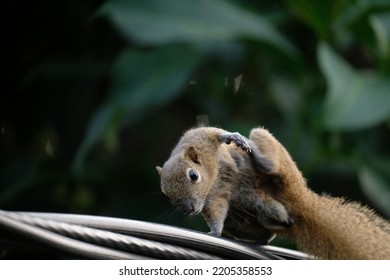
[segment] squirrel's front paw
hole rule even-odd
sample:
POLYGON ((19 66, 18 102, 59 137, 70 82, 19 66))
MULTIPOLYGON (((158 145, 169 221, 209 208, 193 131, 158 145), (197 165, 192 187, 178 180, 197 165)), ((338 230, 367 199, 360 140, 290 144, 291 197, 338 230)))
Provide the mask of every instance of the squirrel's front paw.
POLYGON ((229 144, 232 142, 233 142, 239 147, 243 150, 247 152, 251 152, 251 147, 246 137, 243 136, 237 132, 232 133, 230 132, 226 132, 219 135, 219 140, 227 144, 229 144))
POLYGON ((213 231, 208 232, 207 234, 212 236, 219 237, 221 236, 221 232, 213 231))

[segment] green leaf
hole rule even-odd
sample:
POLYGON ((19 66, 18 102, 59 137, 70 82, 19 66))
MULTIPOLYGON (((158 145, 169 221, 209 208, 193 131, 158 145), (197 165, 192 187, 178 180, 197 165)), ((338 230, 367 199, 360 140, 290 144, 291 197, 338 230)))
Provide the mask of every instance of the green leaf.
POLYGON ((376 36, 378 45, 378 49, 382 57, 386 58, 390 58, 390 13, 380 13, 382 14, 377 14, 370 17, 370 22, 376 36))
POLYGON ((92 117, 88 125, 85 136, 79 148, 73 163, 73 170, 77 175, 82 171, 86 155, 98 142, 104 138, 109 149, 114 149, 117 144, 117 140, 119 129, 126 124, 128 125, 136 121, 151 110, 168 102, 177 95, 184 86, 189 82, 190 76, 194 68, 200 59, 199 55, 185 48, 178 46, 162 48, 146 53, 138 52, 129 49, 122 52, 117 59, 112 68, 112 79, 109 99, 100 107, 92 117))
POLYGON ((363 19, 368 15, 373 12, 377 11, 384 11, 390 9, 390 2, 387 0, 357 0, 355 1, 348 1, 348 5, 344 7, 343 12, 339 13, 339 17, 334 21, 333 29, 345 29, 350 27, 363 19))
POLYGON ((390 10, 390 1, 386 0, 355 0, 353 1, 347 0, 342 8, 340 13, 338 13, 336 18, 333 20, 331 28, 333 35, 336 39, 339 45, 351 44, 351 41, 358 39, 366 44, 374 44, 374 40, 371 27, 370 29, 369 21, 371 21, 370 16, 376 13, 390 10))
POLYGON ((386 120, 390 117, 390 81, 389 77, 381 76, 375 73, 365 72, 358 72, 350 66, 344 61, 328 46, 324 44, 320 44, 318 50, 318 58, 321 69, 326 79, 328 87, 326 99, 324 105, 324 123, 327 128, 337 130, 356 130, 370 127, 386 120))
POLYGON ((191 0, 170 0, 166 1, 156 0, 130 1, 126 0, 112 0, 105 4, 101 9, 100 13, 107 16, 127 39, 143 44, 149 44, 153 45, 182 42, 193 43, 209 43, 233 40, 239 38, 249 38, 259 40, 270 45, 295 58, 297 52, 293 46, 281 35, 277 31, 270 23, 258 15, 242 9, 224 0, 199 0, 195 1, 191 0))
POLYGON ((361 185, 363 191, 371 201, 375 203, 376 206, 388 216, 390 216, 390 193, 389 182, 384 179, 380 174, 371 169, 367 167, 363 167, 358 174, 361 185))

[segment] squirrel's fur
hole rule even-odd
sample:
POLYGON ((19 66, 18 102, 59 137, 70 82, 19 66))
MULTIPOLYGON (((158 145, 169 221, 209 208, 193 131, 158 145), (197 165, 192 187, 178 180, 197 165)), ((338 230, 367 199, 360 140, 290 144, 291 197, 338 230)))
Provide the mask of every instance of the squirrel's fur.
POLYGON ((202 127, 189 130, 182 137, 165 164, 157 169, 161 177, 161 188, 164 195, 180 210, 188 214, 202 214, 210 228, 212 234, 219 236, 223 234, 236 239, 266 243, 275 233, 292 238, 301 250, 318 258, 327 259, 390 259, 390 224, 371 210, 354 202, 349 202, 343 199, 317 195, 307 187, 305 179, 284 147, 264 128, 252 129, 249 140, 237 133, 231 133, 219 128, 209 127, 202 127), (228 145, 232 141, 236 145, 228 145))

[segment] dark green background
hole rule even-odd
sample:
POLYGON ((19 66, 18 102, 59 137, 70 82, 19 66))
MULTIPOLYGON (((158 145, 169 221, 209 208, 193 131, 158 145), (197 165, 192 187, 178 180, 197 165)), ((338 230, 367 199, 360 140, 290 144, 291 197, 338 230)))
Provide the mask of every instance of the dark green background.
POLYGON ((203 230, 207 230, 200 217, 188 217, 176 212, 161 196, 155 165, 162 165, 183 131, 201 122, 246 134, 253 126, 265 126, 286 146, 315 191, 362 201, 386 217, 390 217, 390 3, 384 0, 294 1, 150 0, 70 1, 5 1, 2 5, 2 64, 0 108, 0 209, 93 214, 137 219, 203 230))

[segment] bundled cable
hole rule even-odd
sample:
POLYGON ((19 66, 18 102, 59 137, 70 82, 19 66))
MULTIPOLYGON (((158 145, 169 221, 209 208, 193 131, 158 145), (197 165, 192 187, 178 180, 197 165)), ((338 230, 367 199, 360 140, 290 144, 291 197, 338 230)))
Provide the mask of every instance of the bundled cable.
POLYGON ((34 240, 44 246, 80 257, 94 259, 264 259, 304 259, 309 257, 302 253, 270 246, 252 246, 239 242, 211 236, 201 233, 170 226, 147 222, 124 219, 84 215, 4 211, 0 210, 0 226, 16 233, 23 237, 25 246, 34 240))

